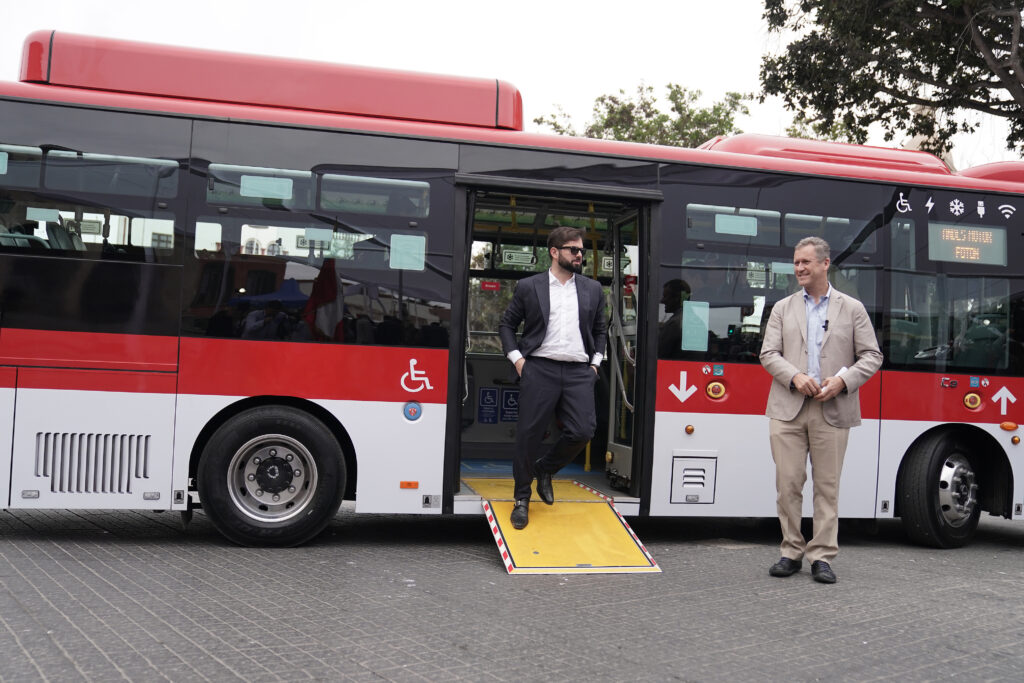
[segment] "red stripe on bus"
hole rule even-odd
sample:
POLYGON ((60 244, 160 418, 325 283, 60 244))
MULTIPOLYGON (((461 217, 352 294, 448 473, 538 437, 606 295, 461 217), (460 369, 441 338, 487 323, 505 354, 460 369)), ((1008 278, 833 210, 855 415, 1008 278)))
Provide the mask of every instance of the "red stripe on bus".
POLYGON ((18 371, 18 389, 41 389, 143 393, 160 394, 174 394, 176 390, 176 376, 172 373, 158 373, 48 368, 23 368, 18 371))
POLYGON ((216 339, 182 338, 179 393, 186 394, 239 396, 275 395, 309 398, 379 401, 417 401, 423 403, 446 403, 448 350, 415 348, 216 339))
POLYGON ((17 374, 17 368, 8 368, 0 367, 0 388, 5 389, 12 389, 16 386, 17 374))
MULTIPOLYGON (((760 364, 737 364, 683 361, 658 361, 656 397, 656 411, 729 414, 742 415, 764 415, 772 379, 760 364), (724 392, 720 398, 713 398, 720 390, 715 383, 722 385, 724 392), (686 386, 681 386, 684 372, 686 386)), ((881 381, 878 373, 860 389, 861 410, 863 418, 873 418, 879 415, 881 381)))
POLYGON ((11 328, 4 328, 0 337, 0 365, 38 366, 174 372, 177 366, 178 341, 177 337, 143 335, 34 330, 11 328))
MULTIPOLYGON (((864 419, 874 419, 994 424, 1006 421, 1024 422, 1024 378, 1010 378, 977 374, 884 371, 878 373, 860 388, 861 414, 864 419)), ((669 361, 658 361, 656 411, 746 415, 763 415, 772 379, 759 364, 734 364, 669 361), (707 387, 717 381, 725 387, 725 394, 716 400, 710 397, 707 387), (686 373, 686 386, 681 385, 681 373, 686 373)))
POLYGON ((1024 422, 1024 378, 1010 378, 977 374, 948 374, 887 371, 883 376, 884 394, 882 401, 882 413, 886 419, 998 424, 1004 421, 1024 422), (967 407, 977 404, 977 408, 967 407))

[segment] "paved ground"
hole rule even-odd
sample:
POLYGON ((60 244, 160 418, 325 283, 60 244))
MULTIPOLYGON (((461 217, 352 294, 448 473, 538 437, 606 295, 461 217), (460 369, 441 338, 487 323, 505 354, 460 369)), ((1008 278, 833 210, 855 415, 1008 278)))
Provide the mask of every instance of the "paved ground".
POLYGON ((324 535, 306 547, 271 551, 240 548, 224 543, 200 513, 186 534, 179 529, 177 515, 125 513, 0 513, 0 680, 170 680, 174 681, 427 680, 851 680, 900 679, 1022 680, 1024 665, 1024 524, 985 519, 977 542, 965 550, 941 551, 908 546, 897 523, 882 523, 876 533, 844 527, 836 586, 814 584, 807 570, 789 579, 773 579, 765 572, 776 556, 776 526, 765 521, 634 520, 634 527, 665 571, 658 575, 507 576, 482 517, 435 519, 354 515, 343 511, 324 535))

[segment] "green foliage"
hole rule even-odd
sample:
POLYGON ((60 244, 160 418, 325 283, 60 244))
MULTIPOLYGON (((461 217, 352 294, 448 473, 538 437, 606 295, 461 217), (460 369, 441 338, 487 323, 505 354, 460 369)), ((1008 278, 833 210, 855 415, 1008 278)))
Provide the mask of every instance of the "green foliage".
POLYGON ((978 112, 1009 120, 1008 149, 1024 150, 1024 81, 1022 21, 1023 0, 764 0, 764 16, 771 30, 792 32, 798 36, 779 54, 763 58, 761 70, 762 96, 780 95, 788 108, 797 112, 797 129, 810 130, 820 137, 864 143, 871 123, 879 122, 889 141, 899 132, 927 138, 924 148, 940 155, 950 149, 952 135, 975 130, 978 112))
POLYGON ((734 123, 735 115, 749 113, 745 102, 752 97, 733 92, 726 93, 725 98, 706 108, 696 106, 702 92, 698 90, 691 91, 671 82, 667 87, 667 98, 670 105, 670 113, 659 110, 652 86, 639 84, 635 97, 628 97, 623 89, 616 94, 603 94, 595 100, 591 121, 581 133, 577 132, 569 116, 560 107, 557 113, 535 118, 535 123, 549 127, 557 134, 685 147, 695 147, 715 136, 740 133, 734 123))

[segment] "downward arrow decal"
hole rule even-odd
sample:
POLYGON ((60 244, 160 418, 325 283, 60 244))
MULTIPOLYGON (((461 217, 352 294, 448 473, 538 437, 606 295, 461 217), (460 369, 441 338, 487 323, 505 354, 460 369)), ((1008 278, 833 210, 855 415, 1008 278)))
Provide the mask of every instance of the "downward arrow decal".
POLYGON ((676 396, 681 403, 683 403, 698 390, 696 385, 687 387, 687 371, 681 371, 680 374, 679 387, 673 384, 669 386, 669 390, 676 396))

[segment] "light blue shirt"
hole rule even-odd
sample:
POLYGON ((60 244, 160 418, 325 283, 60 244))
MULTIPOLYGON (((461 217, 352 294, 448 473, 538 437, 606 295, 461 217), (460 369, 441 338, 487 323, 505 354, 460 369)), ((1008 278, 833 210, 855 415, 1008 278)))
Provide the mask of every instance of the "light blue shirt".
POLYGON ((820 354, 827 323, 827 310, 832 291, 831 283, 829 289, 816 305, 812 297, 803 289, 803 295, 806 309, 807 327, 807 347, 808 351, 807 374, 820 384, 822 380, 820 368, 820 354))

